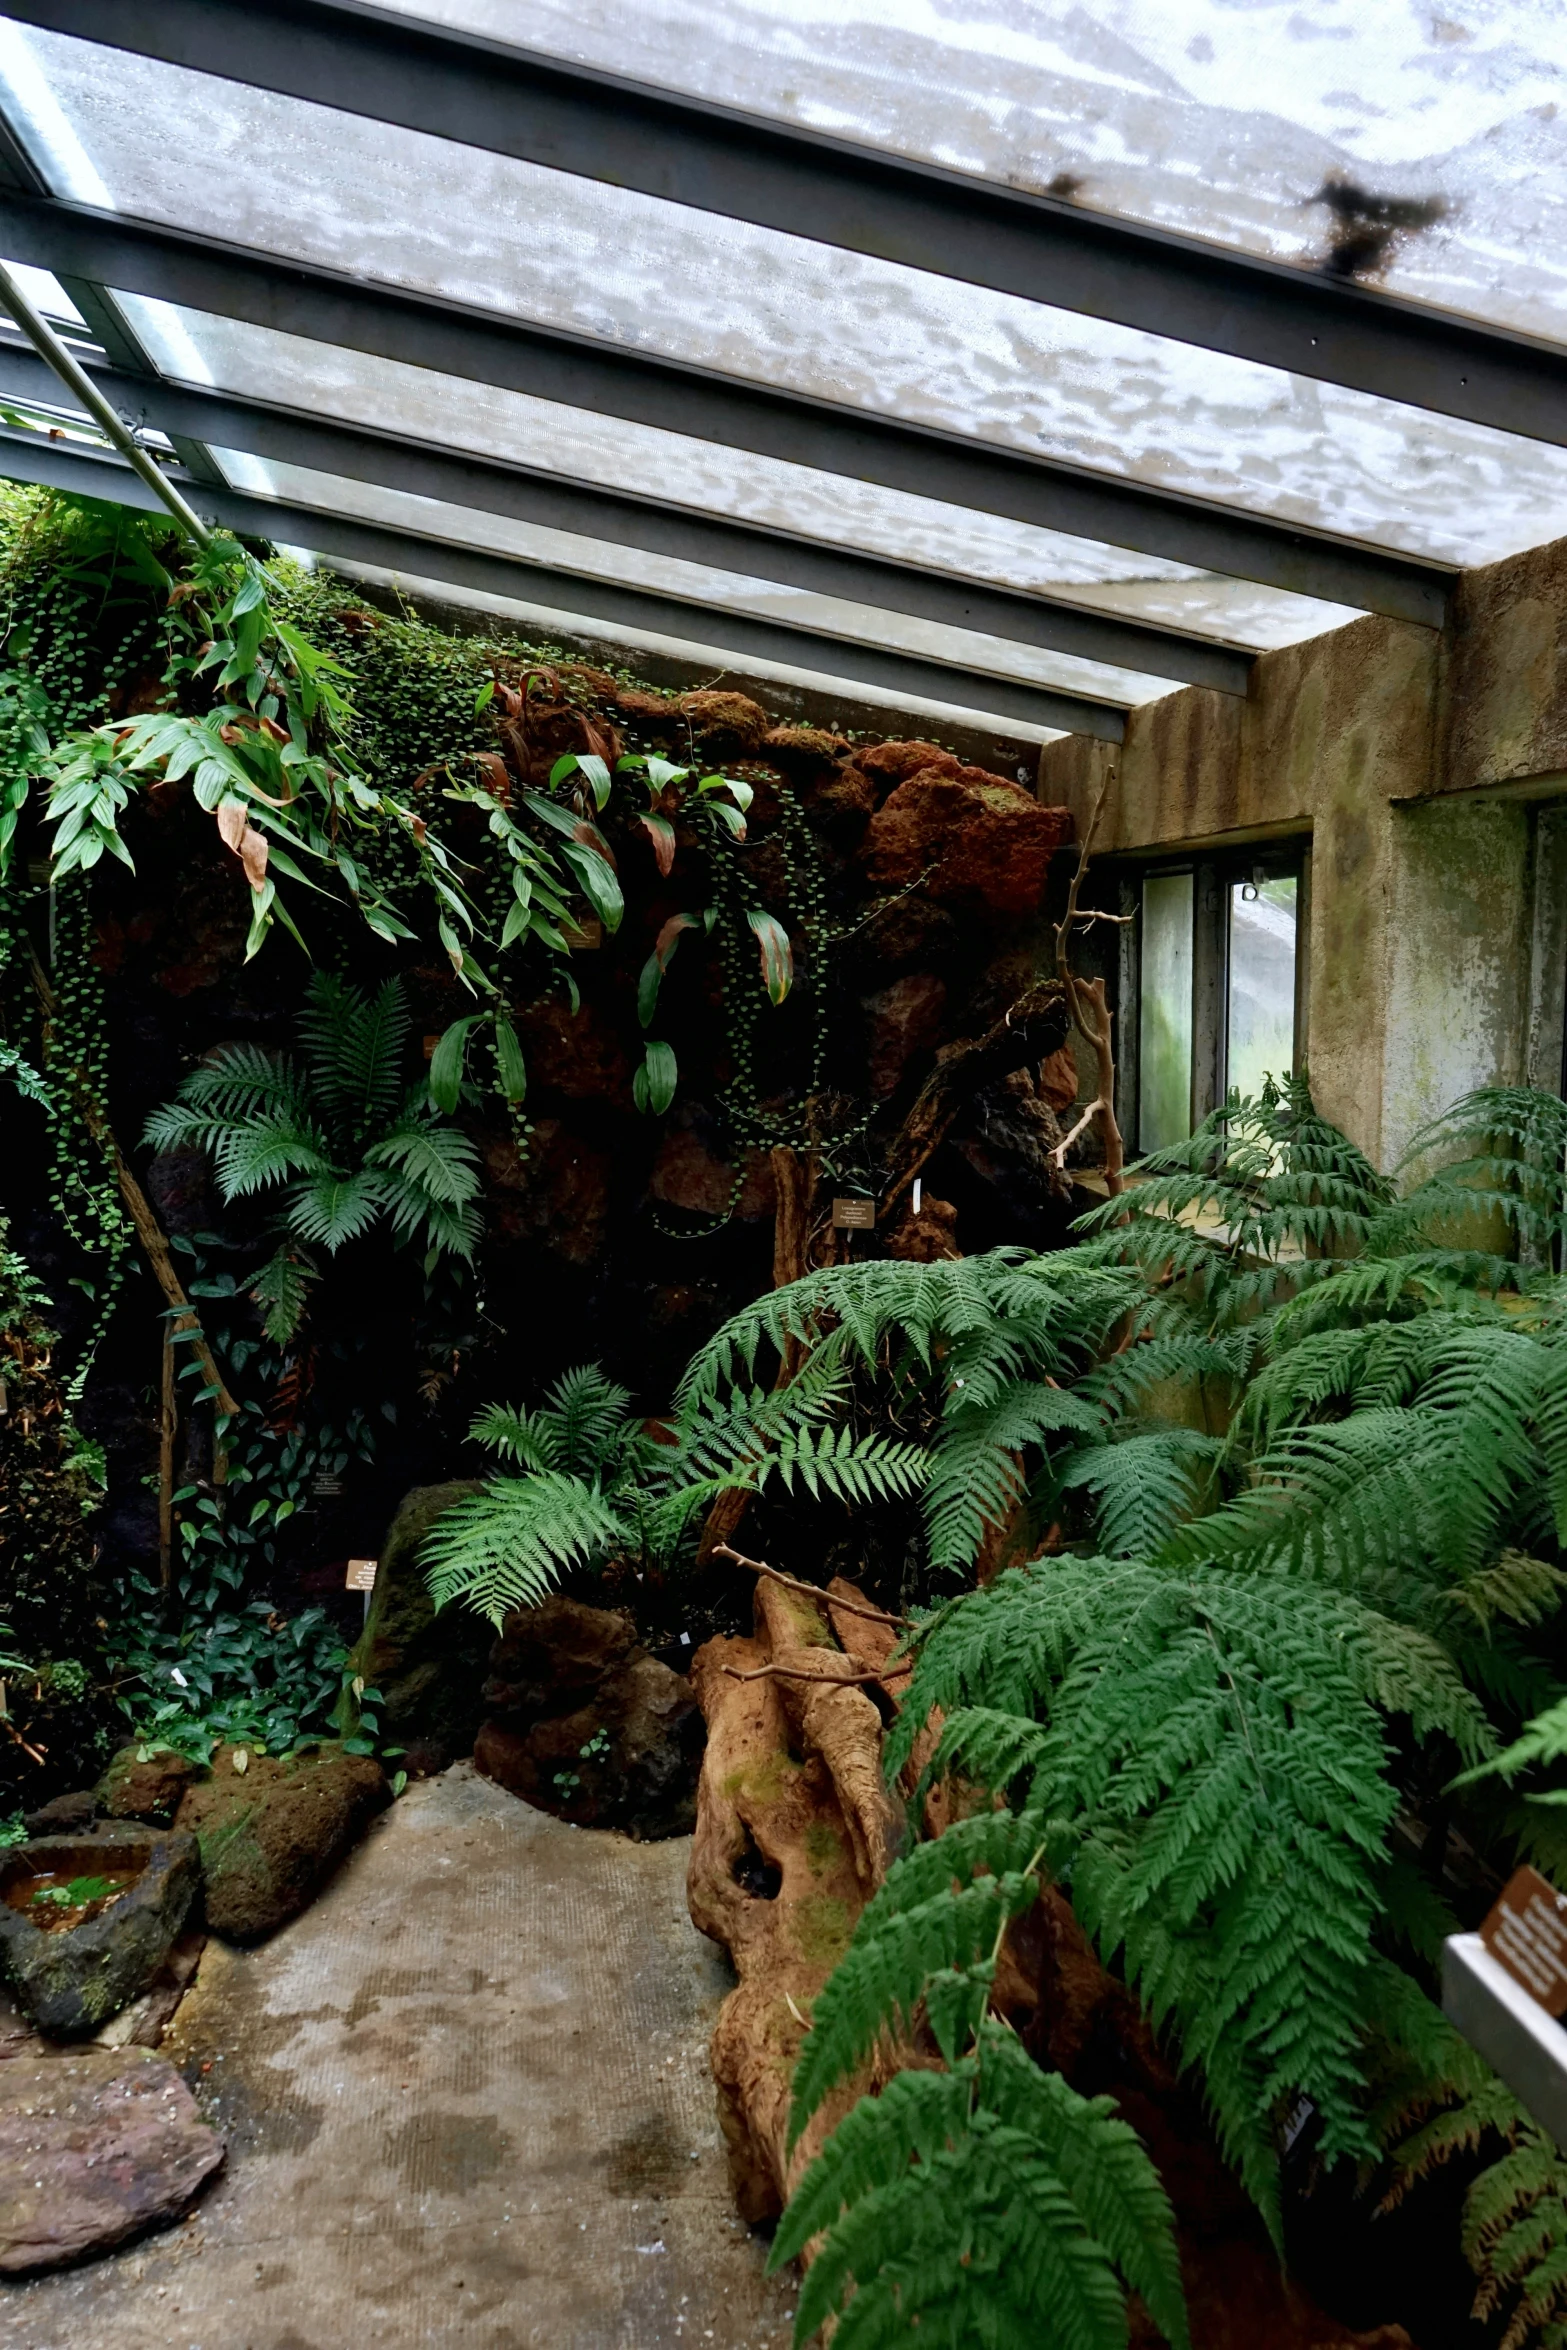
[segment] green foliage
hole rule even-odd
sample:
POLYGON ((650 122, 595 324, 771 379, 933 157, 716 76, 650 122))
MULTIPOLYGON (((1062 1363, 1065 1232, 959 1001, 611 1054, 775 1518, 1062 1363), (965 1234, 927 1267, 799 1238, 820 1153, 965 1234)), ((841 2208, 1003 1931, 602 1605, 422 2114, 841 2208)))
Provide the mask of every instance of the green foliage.
POLYGON ((194 1142, 210 1152, 225 1200, 288 1185, 281 1221, 286 1240, 256 1284, 270 1339, 285 1343, 297 1330, 313 1266, 289 1240, 333 1253, 386 1219, 399 1242, 421 1239, 431 1259, 446 1251, 470 1261, 479 1234, 477 1160, 472 1144, 458 1130, 440 1124, 424 1084, 405 1087, 400 1073, 409 1028, 400 982, 390 979, 371 997, 330 974, 314 976, 301 1020, 302 1059, 278 1059, 253 1044, 221 1047, 186 1078, 176 1100, 149 1118, 144 1139, 159 1150, 194 1142))
POLYGON ((144 1611, 124 1618, 115 1643, 121 1706, 134 1741, 150 1750, 169 1749, 205 1764, 220 1743, 242 1744, 263 1752, 283 1753, 310 1739, 329 1735, 331 1716, 341 1694, 348 1651, 340 1634, 320 1606, 281 1618, 266 1600, 189 1607, 177 1630, 161 1625, 151 1586, 142 1587, 144 1611))
MULTIPOLYGON (((916 1852, 890 1904, 873 1904, 815 2010, 798 2069, 795 2127, 876 2048, 928 2029, 955 2079, 978 2061, 962 2035, 985 2031, 986 1946, 1029 1883, 1012 1844, 1053 1823, 1050 1861, 1105 1961, 1121 1970, 1204 2094, 1222 2146, 1276 2233, 1280 2118, 1308 2097, 1321 2157, 1385 2166, 1396 2191, 1462 2146, 1490 2158, 1469 2193, 1464 2227, 1484 2313, 1501 2316, 1509 2344, 1567 2344, 1567 2168, 1427 1996, 1449 1918, 1439 1885, 1393 1851, 1389 1831, 1454 1779, 1469 1834, 1504 1872, 1520 1848, 1549 1861, 1561 1790, 1507 1792, 1521 1776, 1567 1759, 1557 1651, 1567 1567, 1567 1300, 1549 1258, 1560 1244, 1567 1117, 1559 1103, 1492 1091, 1469 1099, 1420 1139, 1420 1153, 1466 1151, 1397 1196, 1294 1087, 1226 1110, 1090 1219, 1084 1247, 1037 1267, 1013 1251, 950 1268, 868 1267, 815 1277, 739 1316, 696 1358, 684 1394, 714 1393, 791 1339, 808 1349, 803 1378, 850 1365, 883 1399, 919 1396, 932 1470, 925 1497, 932 1558, 960 1566, 1025 1487, 1057 1550, 935 1610, 913 1634, 914 1676, 885 1757, 896 1774, 934 1710, 943 1724, 928 1778, 949 1772, 1009 1803, 916 1852), (975 1509, 938 1503, 943 1456, 960 1459, 975 1509)), ((784 2222, 792 2246, 845 2206, 844 2253, 810 2304, 825 2315, 851 2272, 890 2306, 989 2310, 988 2293, 954 2265, 993 2225, 982 2162, 971 2207, 955 2165, 920 2258, 903 2269, 880 2212, 897 2208, 905 2247, 926 2227, 922 2170, 956 2148, 968 2088, 908 2089, 908 2128, 858 2107, 841 2133, 856 2201, 822 2183, 784 2222)))
POLYGON ((835 2084, 854 2073, 879 2044, 895 2047, 925 2017, 945 2058, 945 2072, 906 2071, 852 2109, 805 2173, 780 2226, 770 2262, 775 2268, 822 2237, 798 2301, 795 2340, 803 2344, 829 2316, 841 2320, 834 2340, 880 2341, 918 2326, 921 2341, 1033 2343, 1046 2338, 1089 2350, 1126 2341, 1125 2286, 1137 2289, 1174 2350, 1185 2350, 1188 2334, 1170 2206, 1146 2152, 1108 2098, 1088 2100, 1037 2067, 1008 2030, 984 2014, 1005 1925, 1037 1896, 1037 1868, 1063 1859, 1072 1839, 1039 1813, 982 1813, 896 1863, 859 1922, 848 1953, 816 2002, 796 2073, 791 2132, 795 2139, 835 2084))
POLYGON ((441 1515, 422 1555, 437 1606, 459 1597, 499 1625, 513 1608, 536 1604, 563 1574, 601 1565, 618 1554, 664 1563, 676 1555, 698 1512, 729 1486, 756 1491, 771 1483, 864 1504, 914 1491, 925 1466, 911 1446, 874 1434, 862 1436, 829 1423, 842 1400, 840 1375, 830 1363, 789 1390, 726 1390, 721 1397, 693 1397, 655 1432, 629 1414, 630 1396, 588 1365, 564 1375, 536 1413, 495 1406, 477 1416, 470 1434, 515 1462, 524 1475, 497 1478, 441 1515))

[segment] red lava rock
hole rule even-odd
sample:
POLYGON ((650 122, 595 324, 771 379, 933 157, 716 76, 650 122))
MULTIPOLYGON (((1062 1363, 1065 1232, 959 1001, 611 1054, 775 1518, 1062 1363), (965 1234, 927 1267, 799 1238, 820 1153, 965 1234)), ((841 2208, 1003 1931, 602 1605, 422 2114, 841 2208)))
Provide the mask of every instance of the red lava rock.
POLYGON ((768 757, 791 778, 809 776, 847 756, 852 747, 847 738, 817 728, 785 725, 772 728, 765 737, 763 746, 768 757))
POLYGON ((937 769, 926 767, 900 783, 870 823, 862 853, 871 881, 880 888, 901 889, 921 881, 930 897, 977 912, 1022 916, 1037 911, 1052 855, 1071 830, 1070 812, 1043 806, 1024 788, 979 768, 937 769))
POLYGON ((602 1251, 608 1218, 611 1165, 610 1153, 589 1143, 556 1118, 537 1120, 526 1160, 520 1159, 512 1139, 492 1136, 482 1147, 487 1183, 499 1196, 492 1210, 498 1235, 505 1240, 538 1239, 555 1253, 578 1265, 592 1262, 602 1251))
POLYGON ((1064 1045, 1040 1063, 1034 1079, 1034 1091, 1057 1116, 1072 1107, 1077 1098, 1079 1080, 1076 1060, 1069 1045, 1064 1045))
POLYGON ((690 723, 694 735, 713 756, 747 756, 759 750, 771 730, 771 719, 758 703, 743 694, 718 690, 700 690, 681 694, 675 707, 690 723))
POLYGON ((631 1617, 556 1596, 509 1617, 493 1654, 483 1697, 495 1716, 483 1724, 474 1745, 478 1772, 535 1806, 583 1825, 620 1828, 640 1839, 688 1832, 692 1825, 703 1722, 689 1682, 639 1646, 631 1617))
POLYGON ((631 1109, 630 1064, 620 1041, 593 1005, 584 1005, 574 1014, 564 1003, 548 1002, 531 1006, 517 1017, 517 1026, 528 1064, 530 1081, 574 1099, 608 1100, 626 1110, 631 1109))
MULTIPOLYGON (((718 1155, 704 1132, 706 1121, 689 1113, 684 1123, 671 1122, 660 1143, 651 1173, 650 1189, 654 1198, 667 1206, 708 1215, 721 1215, 728 1209, 733 1181, 733 1164, 718 1155)), ((749 1154, 735 1212, 741 1222, 756 1222, 771 1217, 775 1211, 775 1193, 770 1162, 763 1154, 749 1154)))
POLYGON ((893 740, 859 749, 855 762, 872 783, 878 801, 884 800, 894 787, 918 772, 962 773, 962 762, 952 753, 933 743, 917 740, 893 740))
POLYGON ((869 1023, 867 1063, 870 1089, 875 1099, 884 1100, 896 1091, 912 1058, 932 1055, 939 1040, 947 996, 944 982, 933 975, 915 972, 904 976, 866 1000, 869 1023))
POLYGON ((878 794, 870 779, 852 762, 807 785, 805 793, 805 810, 812 827, 843 848, 852 848, 859 842, 878 803, 878 794))
POLYGON ((188 2088, 169 2061, 141 2049, 91 2049, 67 2057, 15 2058, 0 2066, 0 2275, 15 2276, 58 2267, 99 2254, 152 2227, 178 2219, 225 2156, 222 2142, 200 2117, 188 2088))

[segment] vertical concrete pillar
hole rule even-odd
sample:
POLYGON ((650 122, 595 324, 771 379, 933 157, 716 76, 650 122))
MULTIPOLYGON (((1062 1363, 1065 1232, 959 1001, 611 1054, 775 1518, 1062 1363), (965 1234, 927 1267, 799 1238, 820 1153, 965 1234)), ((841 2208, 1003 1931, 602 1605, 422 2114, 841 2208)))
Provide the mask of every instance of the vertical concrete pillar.
POLYGON ((1480 1086, 1524 1082, 1528 1040, 1532 918, 1531 810, 1521 802, 1452 797, 1390 808, 1390 879, 1379 1162, 1394 1166, 1419 1127, 1461 1095, 1480 1086))

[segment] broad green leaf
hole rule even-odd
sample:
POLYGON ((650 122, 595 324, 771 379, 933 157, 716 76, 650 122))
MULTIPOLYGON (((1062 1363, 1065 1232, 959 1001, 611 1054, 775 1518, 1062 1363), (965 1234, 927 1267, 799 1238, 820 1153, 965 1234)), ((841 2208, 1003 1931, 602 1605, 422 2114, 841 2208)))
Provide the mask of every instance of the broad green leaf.
POLYGON ((450 1115, 458 1107, 463 1079, 468 1038, 473 1029, 482 1023, 483 1014, 468 1015, 451 1024, 441 1036, 431 1060, 428 1081, 430 1099, 436 1108, 450 1115))
POLYGON ((676 1088, 678 1075, 676 1057, 672 1048, 664 1043, 650 1040, 646 1045, 644 1061, 633 1076, 633 1097, 638 1110, 647 1114, 661 1115, 670 1107, 676 1088))
POLYGON ((763 979, 771 1001, 778 1006, 788 994, 793 978, 793 955, 788 933, 776 916, 764 910, 751 909, 747 917, 750 926, 758 939, 763 979))

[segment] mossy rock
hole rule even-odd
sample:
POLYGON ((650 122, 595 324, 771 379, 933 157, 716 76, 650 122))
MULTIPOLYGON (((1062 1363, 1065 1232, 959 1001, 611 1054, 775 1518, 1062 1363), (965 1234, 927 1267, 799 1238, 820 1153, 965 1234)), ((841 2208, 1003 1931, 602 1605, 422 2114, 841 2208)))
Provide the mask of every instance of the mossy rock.
POLYGON ((180 1803, 176 1826, 195 1835, 204 1868, 206 1920, 211 1931, 232 1942, 251 1943, 265 1938, 305 1908, 390 1796, 385 1772, 372 1757, 346 1753, 333 1743, 279 1758, 225 1745, 214 1753, 210 1774, 188 1787, 180 1803))
POLYGON ((460 1480, 412 1489, 402 1500, 383 1544, 367 1623, 352 1655, 351 1670, 383 1696, 377 1711, 382 1740, 402 1746, 434 1748, 434 1766, 470 1753, 483 1709, 481 1695, 494 1630, 477 1613, 458 1604, 436 1611, 420 1560, 421 1548, 438 1519, 453 1504, 482 1490, 480 1481, 460 1480))

